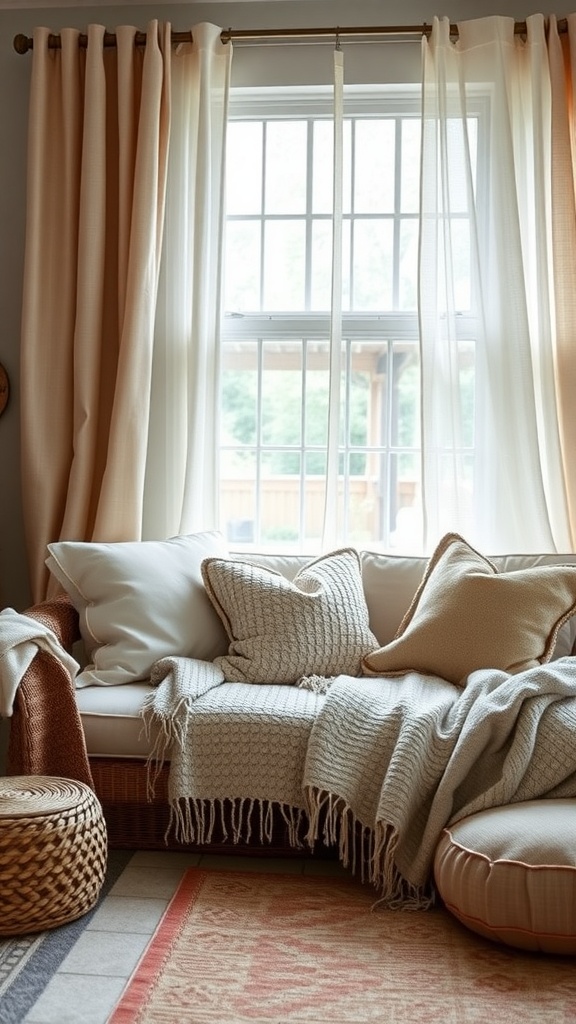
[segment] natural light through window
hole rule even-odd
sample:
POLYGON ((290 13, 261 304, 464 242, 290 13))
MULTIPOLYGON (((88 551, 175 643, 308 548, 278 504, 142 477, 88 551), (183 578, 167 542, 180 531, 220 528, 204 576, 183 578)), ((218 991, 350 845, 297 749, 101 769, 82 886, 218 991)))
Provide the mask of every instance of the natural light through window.
MULTIPOLYGON (((248 101, 234 107, 228 130, 224 294, 221 371, 220 509, 222 530, 236 549, 241 546, 318 552, 322 534, 327 462, 332 241, 333 122, 328 111, 311 100, 299 110, 282 95, 263 114, 261 102, 252 113, 248 101)), ((390 550, 417 548, 420 535, 420 394, 417 303, 420 124, 417 98, 349 104, 344 123, 343 253, 338 518, 339 534, 348 544, 390 550)), ((472 355, 463 349, 463 373, 472 355)), ((462 247, 466 247, 466 222, 462 221, 462 247)))

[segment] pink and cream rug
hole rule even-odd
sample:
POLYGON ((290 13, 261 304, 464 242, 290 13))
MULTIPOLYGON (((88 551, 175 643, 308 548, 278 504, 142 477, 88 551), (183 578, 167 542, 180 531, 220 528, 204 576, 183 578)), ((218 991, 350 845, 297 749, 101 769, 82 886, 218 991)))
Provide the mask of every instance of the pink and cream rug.
POLYGON ((576 975, 574 959, 524 953, 489 943, 464 929, 440 907, 423 912, 373 910, 374 892, 351 879, 189 869, 111 1019, 109 1024, 286 1024, 306 1022, 317 1024, 507 1024, 519 1021, 537 1024, 565 1024, 576 1021, 576 975))

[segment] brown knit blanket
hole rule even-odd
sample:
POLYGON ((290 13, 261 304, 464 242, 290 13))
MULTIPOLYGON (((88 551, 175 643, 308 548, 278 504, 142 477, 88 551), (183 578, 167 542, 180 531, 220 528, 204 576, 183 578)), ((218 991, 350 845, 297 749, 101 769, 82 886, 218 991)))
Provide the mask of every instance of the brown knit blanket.
MULTIPOLYGON (((66 668, 56 657, 44 650, 39 650, 23 678, 17 690, 11 719, 7 761, 8 775, 46 775, 68 778, 82 782, 94 788, 81 721, 75 696, 74 685, 66 668)), ((70 650, 78 635, 78 617, 68 599, 64 597, 35 606, 25 613, 51 629, 64 649, 70 650)))

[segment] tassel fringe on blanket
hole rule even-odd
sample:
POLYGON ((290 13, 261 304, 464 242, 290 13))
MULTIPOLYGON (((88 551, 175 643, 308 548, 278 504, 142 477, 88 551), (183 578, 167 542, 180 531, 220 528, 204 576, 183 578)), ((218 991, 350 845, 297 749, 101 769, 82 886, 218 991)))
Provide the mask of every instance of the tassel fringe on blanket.
POLYGON ((249 843, 256 832, 260 844, 272 843, 274 824, 279 812, 287 828, 290 847, 303 848, 302 836, 306 819, 302 809, 261 799, 246 798, 215 800, 182 798, 172 805, 169 827, 181 842, 193 844, 208 844, 213 841, 215 830, 225 841, 230 839, 235 843, 249 843))
POLYGON ((363 825, 355 818, 351 807, 333 794, 318 791, 308 786, 306 791, 309 821, 309 826, 306 841, 312 846, 321 834, 326 846, 337 846, 340 862, 364 883, 371 883, 382 895, 373 906, 385 905, 389 909, 420 910, 427 909, 435 902, 435 893, 432 885, 415 886, 402 877, 395 864, 395 856, 397 837, 393 826, 378 826, 374 829, 363 825))

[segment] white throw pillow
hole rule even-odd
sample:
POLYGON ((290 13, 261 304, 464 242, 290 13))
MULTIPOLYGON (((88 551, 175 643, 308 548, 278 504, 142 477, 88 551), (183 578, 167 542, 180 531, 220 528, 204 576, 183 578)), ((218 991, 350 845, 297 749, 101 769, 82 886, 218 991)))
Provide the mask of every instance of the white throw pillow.
POLYGON ((223 536, 215 530, 158 541, 96 543, 65 541, 50 544, 46 564, 67 592, 80 617, 80 629, 89 663, 77 676, 76 685, 80 688, 91 685, 118 685, 148 678, 153 664, 162 657, 179 655, 209 661, 226 652, 228 644, 226 634, 204 588, 200 565, 205 557, 225 557, 228 552, 223 536))

